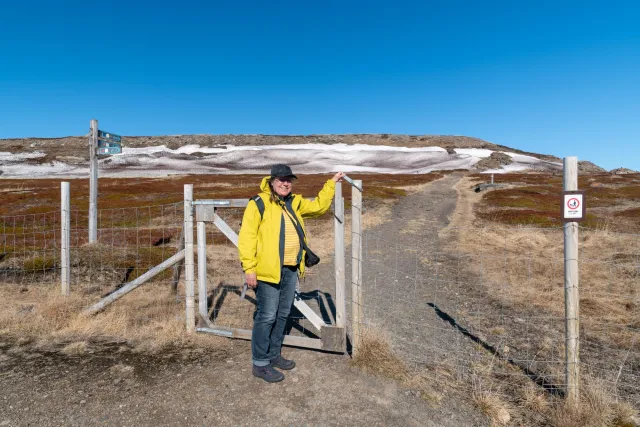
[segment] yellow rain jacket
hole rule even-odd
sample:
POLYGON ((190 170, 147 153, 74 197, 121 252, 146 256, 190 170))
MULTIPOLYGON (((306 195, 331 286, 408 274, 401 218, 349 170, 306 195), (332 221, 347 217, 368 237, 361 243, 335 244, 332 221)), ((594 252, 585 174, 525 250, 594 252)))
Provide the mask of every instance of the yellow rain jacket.
MULTIPOLYGON (((264 177, 260 186, 262 191, 259 195, 263 201, 265 208, 262 218, 255 202, 251 200, 245 210, 239 235, 238 250, 243 270, 247 273, 257 273, 257 280, 276 284, 280 282, 282 268, 284 256, 284 221, 282 205, 271 202, 270 197, 271 193, 268 183, 269 177, 264 177)), ((279 203, 287 203, 296 214, 306 235, 304 219, 318 217, 325 213, 329 208, 335 192, 335 182, 331 179, 325 183, 323 188, 314 200, 310 201, 297 194, 291 194, 279 203)), ((305 252, 303 249, 300 264, 300 275, 304 276, 304 266, 305 252)))

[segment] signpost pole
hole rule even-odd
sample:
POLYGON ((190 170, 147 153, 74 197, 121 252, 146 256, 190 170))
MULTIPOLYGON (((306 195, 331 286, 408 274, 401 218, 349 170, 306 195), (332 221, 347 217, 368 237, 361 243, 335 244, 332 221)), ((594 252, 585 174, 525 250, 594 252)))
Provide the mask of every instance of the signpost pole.
POLYGON ((92 119, 90 126, 89 151, 90 167, 90 192, 89 215, 89 244, 97 242, 97 205, 98 183, 98 161, 97 156, 98 134, 98 119, 92 119))
MULTIPOLYGON (((564 260, 565 282, 565 364, 566 396, 570 404, 577 404, 579 397, 579 282, 578 253, 579 249, 578 240, 578 222, 564 222, 564 260)), ((564 162, 564 170, 563 181, 564 191, 578 191, 578 162, 577 157, 565 157, 564 162)))

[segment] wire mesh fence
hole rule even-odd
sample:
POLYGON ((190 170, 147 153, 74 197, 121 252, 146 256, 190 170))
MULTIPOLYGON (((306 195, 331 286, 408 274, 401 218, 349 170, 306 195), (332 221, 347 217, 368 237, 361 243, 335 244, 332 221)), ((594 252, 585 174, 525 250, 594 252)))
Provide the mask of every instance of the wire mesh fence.
MULTIPOLYGON (((98 241, 93 244, 88 244, 88 212, 72 210, 70 235, 71 269, 70 279, 72 292, 76 291, 88 296, 90 301, 103 297, 116 290, 124 284, 133 280, 176 253, 183 224, 183 213, 182 202, 164 205, 99 210, 98 215, 98 241)), ((165 270, 151 281, 156 284, 163 283, 169 290, 172 277, 172 270, 165 270)))
MULTIPOLYGON (((503 375, 525 375, 553 394, 562 394, 565 389, 565 344, 563 230, 531 227, 483 227, 451 228, 424 233, 420 236, 398 233, 380 227, 364 232, 363 264, 363 327, 383 331, 403 360, 416 367, 436 372, 447 371, 449 376, 465 381, 481 366, 497 359, 511 366, 503 375)), ((584 376, 598 378, 636 405, 640 403, 639 302, 640 272, 638 235, 583 229, 580 233, 580 272, 581 369, 584 376)))
POLYGON ((0 217, 0 278, 1 282, 25 285, 37 282, 51 282, 58 279, 60 268, 60 212, 46 212, 46 213, 0 217))
MULTIPOLYGON (((465 381, 487 359, 499 359, 512 367, 508 375, 525 375, 550 391, 558 394, 565 388, 564 283, 563 238, 562 228, 508 227, 474 227, 438 229, 427 225, 423 233, 406 232, 384 225, 366 228, 363 234, 362 326, 385 332, 396 352, 411 365, 465 381)), ((580 350, 582 374, 603 380, 632 402, 640 405, 640 235, 580 228, 580 350)), ((71 293, 81 293, 89 305, 177 253, 183 222, 183 203, 165 205, 99 210, 98 244, 88 245, 88 211, 71 210, 71 293)), ((60 212, 0 217, 0 282, 18 286, 39 284, 58 285, 60 275, 60 212)), ((251 290, 241 299, 244 277, 235 246, 212 224, 206 225, 209 318, 217 325, 251 330, 256 298, 251 290)), ((309 270, 300 284, 299 295, 327 324, 335 324, 334 218, 330 211, 320 218, 306 221, 310 246, 323 261, 309 270)), ((346 213, 346 263, 348 327, 352 339, 353 302, 351 288, 350 217, 346 213)), ((295 309, 289 327, 292 335, 318 337, 318 330, 295 309)), ((239 232, 243 208, 223 208, 216 212, 235 232, 239 232)), ((173 281, 173 271, 167 270, 144 287, 169 291, 173 281)), ((154 302, 134 301, 140 306, 154 302)))

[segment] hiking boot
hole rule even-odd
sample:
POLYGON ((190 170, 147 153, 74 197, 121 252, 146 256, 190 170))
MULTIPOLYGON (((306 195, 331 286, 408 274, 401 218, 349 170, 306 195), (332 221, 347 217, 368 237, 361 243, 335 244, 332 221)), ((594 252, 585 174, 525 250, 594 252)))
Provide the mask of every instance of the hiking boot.
POLYGON ((284 375, 280 372, 275 370, 271 365, 263 366, 257 366, 253 365, 252 373, 255 376, 262 379, 267 382, 271 383, 278 382, 284 380, 284 375))
POLYGON ((290 370, 294 368, 296 366, 295 361, 286 359, 281 356, 279 356, 275 359, 271 359, 271 366, 277 368, 285 370, 290 370))

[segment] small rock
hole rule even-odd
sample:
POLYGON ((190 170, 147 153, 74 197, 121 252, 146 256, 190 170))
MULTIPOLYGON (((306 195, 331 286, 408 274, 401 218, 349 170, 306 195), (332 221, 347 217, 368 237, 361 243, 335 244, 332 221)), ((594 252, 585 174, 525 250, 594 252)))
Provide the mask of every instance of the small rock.
POLYGON ((81 399, 80 404, 85 404, 86 402, 86 400, 82 400, 81 399))

